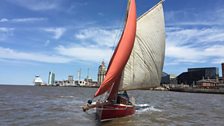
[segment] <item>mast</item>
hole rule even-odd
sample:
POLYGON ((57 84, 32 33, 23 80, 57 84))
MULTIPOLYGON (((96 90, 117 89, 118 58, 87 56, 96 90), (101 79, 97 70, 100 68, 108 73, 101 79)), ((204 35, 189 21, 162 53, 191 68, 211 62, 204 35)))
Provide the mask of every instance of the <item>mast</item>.
MULTIPOLYGON (((109 67, 104 80, 100 87, 97 91, 94 96, 98 96, 106 92, 107 91, 111 90, 111 88, 119 87, 119 83, 120 84, 117 80, 121 77, 122 72, 128 60, 132 50, 134 43, 136 32, 136 9, 135 0, 129 0, 128 7, 128 12, 125 27, 123 31, 122 35, 114 53, 110 61, 109 67)), ((115 90, 114 94, 116 94, 117 93, 115 90)), ((109 94, 112 95, 114 95, 113 94, 109 94)))

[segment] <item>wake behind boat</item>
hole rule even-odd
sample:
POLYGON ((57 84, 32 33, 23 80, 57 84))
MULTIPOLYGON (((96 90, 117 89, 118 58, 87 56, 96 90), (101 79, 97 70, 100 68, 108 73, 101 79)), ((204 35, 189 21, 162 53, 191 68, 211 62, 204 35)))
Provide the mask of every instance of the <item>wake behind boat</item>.
POLYGON ((97 117, 101 121, 110 120, 114 118, 124 117, 135 113, 135 106, 133 102, 131 102, 126 91, 131 90, 148 89, 159 86, 161 77, 164 60, 165 48, 165 29, 163 9, 161 1, 141 16, 136 20, 136 5, 135 0, 129 0, 127 8, 127 15, 124 28, 121 37, 117 46, 109 63, 108 69, 104 80, 95 94, 94 97, 100 96, 104 95, 104 98, 102 98, 98 101, 92 104, 92 100, 89 100, 87 105, 83 106, 83 110, 86 111, 92 108, 96 108, 97 117))

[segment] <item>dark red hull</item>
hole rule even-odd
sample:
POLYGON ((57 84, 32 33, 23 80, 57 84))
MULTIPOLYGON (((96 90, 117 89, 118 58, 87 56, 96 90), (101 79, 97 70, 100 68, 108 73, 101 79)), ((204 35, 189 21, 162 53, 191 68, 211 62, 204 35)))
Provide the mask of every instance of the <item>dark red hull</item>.
POLYGON ((133 105, 117 104, 111 104, 109 105, 105 105, 101 107, 97 107, 97 111, 96 113, 99 120, 102 121, 112 120, 114 118, 118 118, 123 117, 134 114, 135 112, 135 107, 133 105))

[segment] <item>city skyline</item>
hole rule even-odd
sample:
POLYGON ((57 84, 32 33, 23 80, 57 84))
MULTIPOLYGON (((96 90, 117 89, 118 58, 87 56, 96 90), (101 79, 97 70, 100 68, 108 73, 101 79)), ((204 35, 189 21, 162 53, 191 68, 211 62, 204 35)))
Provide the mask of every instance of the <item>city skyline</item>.
MULTIPOLYGON (((74 75, 75 80, 77 77, 77 73, 81 68, 82 72, 82 79, 86 77, 89 68, 89 75, 95 80, 97 80, 97 74, 99 66, 103 60, 108 64, 110 58, 113 50, 117 43, 123 27, 127 1, 116 0, 106 2, 102 0, 93 1, 89 0, 78 0, 74 1, 70 0, 16 0, 2 0, 0 7, 0 71, 0 84, 32 84, 35 75, 40 75, 43 80, 47 81, 49 71, 54 71, 56 80, 66 80, 68 75, 74 75)), ((186 1, 172 0, 166 0, 164 4, 166 31, 166 50, 164 66, 164 72, 178 75, 182 72, 187 71, 187 68, 202 67, 218 67, 221 72, 221 63, 224 62, 224 46, 223 42, 224 38, 224 8, 223 10, 224 1, 220 0, 212 1, 214 0, 190 0, 186 1)), ((160 0, 136 0, 137 8, 137 15, 139 16, 145 11, 149 9, 160 0)))

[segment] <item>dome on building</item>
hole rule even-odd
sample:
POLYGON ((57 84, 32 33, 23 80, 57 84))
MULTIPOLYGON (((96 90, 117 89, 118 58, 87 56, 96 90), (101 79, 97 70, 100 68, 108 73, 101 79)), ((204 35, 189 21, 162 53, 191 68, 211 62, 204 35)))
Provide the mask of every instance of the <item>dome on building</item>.
POLYGON ((101 65, 99 67, 99 71, 102 70, 106 70, 106 67, 104 61, 102 61, 101 65))

